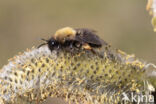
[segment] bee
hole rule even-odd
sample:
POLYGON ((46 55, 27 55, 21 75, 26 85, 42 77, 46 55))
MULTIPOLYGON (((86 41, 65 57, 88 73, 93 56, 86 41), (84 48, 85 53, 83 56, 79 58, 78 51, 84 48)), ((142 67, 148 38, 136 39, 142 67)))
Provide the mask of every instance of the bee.
POLYGON ((92 50, 94 48, 98 48, 102 47, 103 41, 96 35, 94 30, 84 28, 74 29, 70 27, 67 27, 60 29, 56 31, 56 32, 51 38, 47 40, 43 39, 41 39, 47 42, 42 44, 38 47, 41 47, 43 45, 48 44, 49 49, 50 47, 51 52, 52 50, 57 48, 58 49, 63 46, 66 47, 74 48, 78 48, 82 47, 84 49, 88 50, 92 50))

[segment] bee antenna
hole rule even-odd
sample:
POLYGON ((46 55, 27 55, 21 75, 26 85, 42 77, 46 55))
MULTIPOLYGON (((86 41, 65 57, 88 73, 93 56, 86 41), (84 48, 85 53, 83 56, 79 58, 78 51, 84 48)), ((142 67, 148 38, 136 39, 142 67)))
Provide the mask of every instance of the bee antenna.
POLYGON ((40 39, 43 41, 47 42, 49 41, 43 38, 40 39))
POLYGON ((47 44, 48 43, 44 43, 40 44, 37 48, 40 48, 42 46, 47 44))

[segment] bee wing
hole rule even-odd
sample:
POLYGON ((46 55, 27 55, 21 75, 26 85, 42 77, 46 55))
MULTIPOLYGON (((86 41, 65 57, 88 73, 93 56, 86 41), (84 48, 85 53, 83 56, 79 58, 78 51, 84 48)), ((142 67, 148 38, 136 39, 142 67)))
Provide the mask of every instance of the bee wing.
POLYGON ((95 30, 85 29, 77 29, 78 34, 76 36, 76 40, 82 42, 91 44, 101 46, 102 45, 102 41, 101 40, 95 33, 96 31, 95 30))

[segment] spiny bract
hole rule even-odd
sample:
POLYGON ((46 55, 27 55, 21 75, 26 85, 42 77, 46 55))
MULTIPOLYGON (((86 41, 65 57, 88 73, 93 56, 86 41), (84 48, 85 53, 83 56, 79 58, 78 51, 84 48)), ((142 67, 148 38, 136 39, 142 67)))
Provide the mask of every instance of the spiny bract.
POLYGON ((16 56, 9 61, 8 65, 4 66, 0 71, 0 103, 8 104, 9 103, 17 104, 24 103, 33 103, 40 102, 44 100, 49 96, 62 98, 70 102, 70 101, 81 104, 114 104, 125 103, 122 101, 123 93, 130 97, 132 91, 134 95, 150 94, 151 90, 148 86, 145 74, 145 64, 136 59, 133 55, 129 55, 117 49, 113 49, 107 45, 103 45, 103 53, 97 54, 96 54, 91 51, 81 49, 70 52, 63 48, 50 51, 47 45, 38 48, 34 48, 16 56), (104 56, 102 58, 101 54, 104 56))

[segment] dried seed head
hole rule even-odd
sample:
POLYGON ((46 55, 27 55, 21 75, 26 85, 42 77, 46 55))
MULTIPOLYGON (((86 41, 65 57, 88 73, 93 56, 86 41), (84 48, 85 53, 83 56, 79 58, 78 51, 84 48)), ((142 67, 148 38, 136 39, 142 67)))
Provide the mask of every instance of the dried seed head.
POLYGON ((81 48, 75 49, 74 47, 73 52, 67 51, 65 46, 62 46, 64 44, 58 44, 61 45, 60 49, 56 49, 50 50, 49 44, 38 48, 34 48, 21 54, 16 56, 6 65, 0 70, 0 101, 6 104, 9 103, 15 104, 20 102, 25 103, 37 101, 41 102, 50 96, 63 98, 72 101, 82 103, 92 103, 90 104, 101 103, 99 104, 108 103, 112 104, 117 103, 121 103, 122 99, 122 94, 125 93, 128 95, 130 95, 132 91, 134 95, 143 94, 147 94, 147 95, 151 92, 151 88, 148 88, 149 84, 148 80, 146 78, 144 70, 146 64, 144 64, 134 57, 118 50, 112 48, 104 45, 104 49, 103 58, 89 50, 85 50, 81 48), (148 83, 143 83, 147 81, 148 83))

